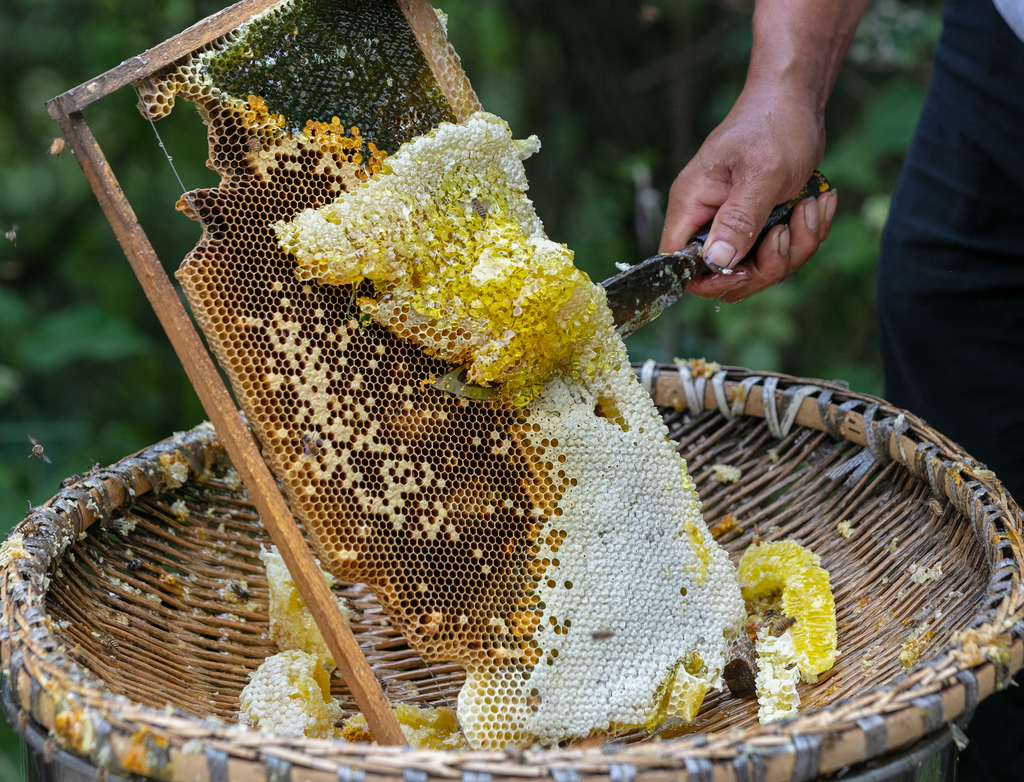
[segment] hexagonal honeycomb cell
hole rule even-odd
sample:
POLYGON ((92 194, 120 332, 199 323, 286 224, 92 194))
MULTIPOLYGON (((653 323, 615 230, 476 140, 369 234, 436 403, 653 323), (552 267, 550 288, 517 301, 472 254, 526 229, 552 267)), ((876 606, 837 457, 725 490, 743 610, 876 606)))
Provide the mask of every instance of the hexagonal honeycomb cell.
MULTIPOLYGON (((743 605, 733 567, 704 526, 695 489, 647 392, 636 382, 614 335, 605 363, 583 370, 572 359, 553 368, 524 406, 503 395, 478 401, 444 392, 432 384, 453 366, 365 316, 359 300, 380 301, 381 288, 369 278, 337 285, 299 276, 297 261, 280 248, 274 227, 388 178, 387 163, 406 143, 456 119, 419 48, 395 0, 290 0, 162 72, 140 90, 144 112, 157 118, 169 112, 176 94, 195 103, 208 126, 210 164, 221 176, 220 187, 186 193, 177 207, 204 226, 204 235, 176 275, 289 501, 310 534, 323 566, 341 581, 369 584, 406 642, 427 662, 456 661, 468 671, 457 714, 472 747, 545 744, 654 724, 671 716, 692 720, 707 688, 718 686, 729 636, 743 624, 743 605), (336 65, 358 56, 368 68, 348 82, 322 74, 319 63, 332 56, 336 65), (304 56, 277 56, 290 46, 304 56)), ((579 282, 589 301, 602 295, 586 280, 579 282)))

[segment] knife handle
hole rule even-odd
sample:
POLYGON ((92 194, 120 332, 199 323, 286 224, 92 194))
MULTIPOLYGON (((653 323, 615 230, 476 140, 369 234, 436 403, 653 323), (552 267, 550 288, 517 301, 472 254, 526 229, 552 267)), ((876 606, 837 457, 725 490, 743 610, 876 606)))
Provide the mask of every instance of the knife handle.
MULTIPOLYGON (((765 225, 757 237, 751 249, 742 260, 747 260, 753 257, 770 229, 781 224, 789 224, 792 215, 795 208, 800 202, 809 198, 815 198, 824 193, 834 189, 830 183, 820 171, 815 170, 805 185, 795 196, 784 203, 775 206, 771 211, 765 225)), ((703 247, 713 223, 709 221, 697 231, 690 242, 699 244, 703 247)), ((709 263, 709 271, 719 271, 709 263)))

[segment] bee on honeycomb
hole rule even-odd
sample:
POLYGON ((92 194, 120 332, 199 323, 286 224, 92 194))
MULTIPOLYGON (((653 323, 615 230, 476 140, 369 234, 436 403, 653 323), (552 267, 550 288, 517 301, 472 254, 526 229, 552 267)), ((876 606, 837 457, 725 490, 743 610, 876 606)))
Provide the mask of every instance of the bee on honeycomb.
POLYGON ((799 679, 814 683, 819 676, 833 666, 837 653, 837 637, 835 607, 828 571, 820 567, 820 557, 792 540, 752 545, 745 551, 737 570, 743 596, 750 608, 751 620, 748 626, 756 632, 755 646, 758 657, 756 684, 759 706, 759 722, 766 723, 796 714, 800 701, 796 686, 799 679))

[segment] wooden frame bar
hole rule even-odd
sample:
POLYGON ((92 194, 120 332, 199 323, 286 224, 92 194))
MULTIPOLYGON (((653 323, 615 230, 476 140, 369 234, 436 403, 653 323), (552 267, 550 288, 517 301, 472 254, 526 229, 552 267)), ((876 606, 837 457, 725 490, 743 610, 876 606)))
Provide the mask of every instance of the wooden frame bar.
POLYGON ((376 740, 382 745, 403 745, 406 740, 390 705, 339 608, 274 479, 167 274, 80 110, 122 87, 151 76, 156 71, 220 37, 280 0, 243 0, 165 42, 46 103, 49 113, 59 124, 115 234, 238 473, 285 562, 376 740))
POLYGON ((85 107, 127 85, 141 81, 184 56, 208 44, 281 1, 279 0, 243 0, 201 21, 177 35, 128 60, 98 76, 53 98, 46 104, 51 117, 59 122, 61 116, 79 112, 85 107))

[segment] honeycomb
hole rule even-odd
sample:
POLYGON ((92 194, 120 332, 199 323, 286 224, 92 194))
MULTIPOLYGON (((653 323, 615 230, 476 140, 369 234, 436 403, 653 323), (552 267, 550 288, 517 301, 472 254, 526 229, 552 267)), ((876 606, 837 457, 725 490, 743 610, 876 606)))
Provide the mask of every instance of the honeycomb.
POLYGON ((342 710, 331 698, 328 674, 318 657, 298 650, 290 650, 268 657, 251 676, 251 680, 243 689, 240 696, 240 718, 252 727, 267 733, 289 736, 306 736, 312 738, 332 738, 335 734, 335 723, 342 717, 342 710))
MULTIPOLYGON (((269 603, 270 637, 282 651, 297 650, 308 653, 327 663, 332 667, 336 667, 334 660, 282 557, 275 546, 270 550, 262 549, 259 556, 265 567, 270 595, 269 603)), ((350 610, 339 598, 339 605, 345 618, 350 619, 350 610)), ((334 586, 335 580, 329 573, 322 573, 327 586, 334 586)))
MULTIPOLYGON (((392 707, 408 744, 413 747, 423 749, 448 750, 465 749, 467 745, 461 733, 454 713, 448 708, 422 708, 398 702, 392 707)), ((369 730, 365 717, 361 714, 357 714, 345 721, 339 737, 355 742, 373 742, 374 738, 369 730)))
MULTIPOLYGON (((359 126, 363 139, 381 149, 394 152, 403 141, 430 130, 439 122, 456 118, 397 2, 348 0, 287 0, 268 9, 239 28, 140 85, 141 104, 154 120, 171 113, 176 95, 203 105, 212 100, 236 109, 244 107, 249 95, 255 96, 267 107, 259 124, 249 121, 247 130, 266 130, 280 138, 304 129, 308 122, 329 123, 334 116, 345 117, 346 127, 359 126)), ((268 141, 257 134, 247 151, 258 153, 255 144, 268 141)))
POLYGON ((777 637, 762 631, 755 643, 758 667, 755 683, 759 706, 758 713, 759 723, 764 724, 796 715, 801 700, 796 687, 800 677, 797 654, 791 631, 787 630, 777 637))
POLYGON ((801 676, 807 681, 814 682, 820 674, 830 669, 834 664, 837 652, 837 638, 835 605, 828 571, 820 567, 820 557, 792 540, 752 545, 745 551, 738 568, 739 580, 745 601, 754 602, 781 591, 781 607, 784 615, 794 621, 791 628, 785 631, 790 634, 797 657, 801 676))
POLYGON ((274 226, 280 243, 299 263, 299 278, 335 285, 356 285, 369 278, 374 284, 376 296, 358 300, 362 310, 381 326, 451 364, 468 366, 467 380, 484 385, 500 384, 501 392, 518 407, 537 397, 547 376, 564 366, 571 374, 591 376, 625 360, 622 342, 613 337, 614 324, 602 289, 572 265, 572 250, 548 240, 525 192, 528 186, 520 160, 540 148, 535 137, 517 144, 504 120, 480 111, 459 125, 443 123, 429 134, 410 142, 383 164, 383 174, 328 206, 300 213, 292 222, 274 226))
MULTIPOLYGON (((140 89, 142 107, 149 116, 165 116, 177 95, 196 103, 208 127, 210 166, 221 175, 220 187, 186 193, 177 208, 203 225, 204 235, 176 275, 295 514, 303 521, 324 568, 340 581, 367 583, 410 646, 427 662, 456 661, 468 671, 456 711, 467 740, 475 748, 556 743, 600 732, 614 733, 676 717, 692 721, 708 688, 718 687, 730 636, 743 624, 744 608, 733 566, 705 528, 696 491, 647 392, 635 381, 620 342, 601 328, 601 291, 563 266, 536 286, 572 284, 580 300, 563 311, 581 339, 542 383, 517 372, 546 338, 542 328, 523 344, 525 362, 505 364, 525 392, 475 401, 434 388, 433 380, 453 369, 436 348, 391 330, 375 320, 389 292, 369 278, 329 285, 310 278, 279 245, 274 227, 392 179, 404 156, 402 142, 440 137, 453 112, 438 102, 439 88, 421 83, 431 69, 421 55, 386 58, 414 38, 393 0, 294 1, 278 6, 158 75, 140 89), (358 52, 369 70, 345 85, 343 98, 295 97, 290 90, 318 93, 331 86, 318 63, 344 50, 345 59, 358 52), (277 90, 276 55, 260 47, 268 40, 306 50, 287 89, 277 90), (322 26, 317 13, 346 23, 322 26)), ((477 217, 541 242, 536 215, 507 211, 500 200, 522 176, 521 161, 506 156, 491 203, 457 211, 459 232, 477 217)), ((487 311, 444 333, 474 342, 467 355, 485 355, 487 311)), ((546 245, 541 256, 557 262, 561 250, 546 245)), ((498 127, 495 120, 477 115, 466 122, 498 127)), ((438 293, 466 303, 450 286, 458 277, 438 293)), ((507 152, 527 152, 504 137, 507 152)))

